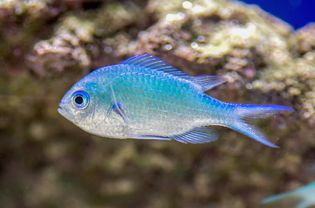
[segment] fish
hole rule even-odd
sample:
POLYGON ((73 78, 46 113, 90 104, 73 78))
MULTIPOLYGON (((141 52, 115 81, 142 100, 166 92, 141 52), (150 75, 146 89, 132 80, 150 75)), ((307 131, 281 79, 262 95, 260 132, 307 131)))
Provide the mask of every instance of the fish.
POLYGON ((271 196, 266 198, 261 202, 264 204, 269 204, 277 201, 289 199, 294 198, 300 199, 300 201, 296 206, 296 208, 305 208, 315 205, 315 182, 313 182, 309 184, 295 190, 277 195, 271 196))
POLYGON ((270 141, 254 126, 247 122, 248 118, 262 118, 283 111, 292 111, 291 107, 280 105, 267 104, 263 105, 230 103, 224 102, 209 96, 205 92, 225 82, 223 77, 211 75, 204 75, 192 76, 170 65, 159 58, 149 54, 142 54, 127 59, 117 64, 99 68, 89 73, 71 87, 65 94, 59 104, 58 112, 67 119, 85 131, 98 136, 119 139, 128 139, 173 140, 184 143, 199 144, 211 142, 217 140, 218 135, 212 126, 224 126, 243 134, 267 146, 274 148, 279 147, 270 141))

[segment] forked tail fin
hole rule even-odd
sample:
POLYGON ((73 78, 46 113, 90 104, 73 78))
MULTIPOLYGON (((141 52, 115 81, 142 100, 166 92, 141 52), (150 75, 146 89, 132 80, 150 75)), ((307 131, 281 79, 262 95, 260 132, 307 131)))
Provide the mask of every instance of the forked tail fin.
POLYGON ((228 125, 228 127, 253 139, 267 146, 274 148, 278 148, 278 146, 274 144, 265 138, 265 137, 258 129, 246 122, 247 119, 257 118, 261 118, 266 117, 272 115, 281 111, 292 111, 294 110, 290 107, 278 105, 267 105, 245 104, 236 104, 234 113, 236 114, 231 124, 228 125))
POLYGON ((293 192, 286 192, 288 193, 284 193, 277 195, 271 196, 264 199, 263 198, 262 204, 267 204, 282 200, 287 198, 294 197, 295 195, 295 193, 293 192))

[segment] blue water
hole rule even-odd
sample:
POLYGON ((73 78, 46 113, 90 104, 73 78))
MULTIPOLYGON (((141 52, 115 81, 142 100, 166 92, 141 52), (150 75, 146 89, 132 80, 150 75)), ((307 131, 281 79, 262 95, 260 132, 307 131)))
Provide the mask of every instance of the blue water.
POLYGON ((258 5, 265 10, 274 15, 287 22, 297 29, 304 26, 306 24, 310 22, 315 22, 315 0, 241 0, 244 2, 251 4, 256 4, 258 5))

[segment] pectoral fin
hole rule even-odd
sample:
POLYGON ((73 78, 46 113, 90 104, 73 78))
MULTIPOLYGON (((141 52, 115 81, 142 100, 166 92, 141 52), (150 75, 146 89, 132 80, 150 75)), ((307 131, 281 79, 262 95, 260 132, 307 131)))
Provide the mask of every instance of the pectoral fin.
POLYGON ((120 103, 113 103, 109 108, 107 112, 107 116, 111 116, 109 115, 113 112, 120 116, 124 121, 125 122, 127 123, 128 121, 128 119, 123 108, 123 105, 120 103))
POLYGON ((114 112, 118 115, 123 119, 125 123, 127 123, 129 119, 128 118, 125 113, 124 109, 123 108, 123 104, 118 102, 116 97, 115 92, 112 86, 110 84, 110 87, 112 95, 112 103, 109 107, 109 108, 107 112, 107 116, 110 116, 111 113, 114 112))

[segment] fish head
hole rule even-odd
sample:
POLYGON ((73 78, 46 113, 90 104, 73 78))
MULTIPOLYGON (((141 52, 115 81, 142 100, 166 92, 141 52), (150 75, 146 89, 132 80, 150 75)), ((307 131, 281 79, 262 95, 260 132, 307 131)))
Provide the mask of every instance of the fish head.
POLYGON ((113 103, 111 83, 112 78, 105 72, 111 72, 108 70, 99 69, 101 70, 96 70, 87 75, 72 86, 65 94, 60 101, 58 111, 62 116, 83 130, 92 134, 105 137, 117 138, 121 138, 123 130, 125 127, 124 121, 120 117, 113 113, 109 113, 113 103))
POLYGON ((58 112, 65 118, 81 128, 89 132, 90 127, 93 126, 94 118, 97 113, 96 111, 99 100, 98 99, 98 86, 96 82, 82 80, 73 85, 65 94, 61 100, 59 104, 58 112))

